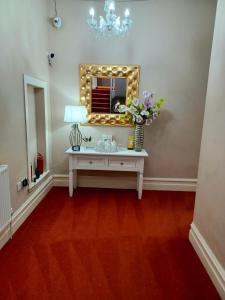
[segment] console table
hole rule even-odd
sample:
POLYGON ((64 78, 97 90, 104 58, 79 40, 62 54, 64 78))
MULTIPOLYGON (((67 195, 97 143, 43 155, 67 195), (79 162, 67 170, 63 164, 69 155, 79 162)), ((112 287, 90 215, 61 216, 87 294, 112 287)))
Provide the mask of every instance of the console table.
POLYGON ((98 170, 121 171, 130 171, 137 172, 137 183, 138 199, 142 198, 143 183, 144 161, 145 158, 148 157, 148 153, 144 150, 137 152, 133 150, 128 150, 125 148, 119 149, 119 151, 112 153, 98 152, 93 148, 89 148, 81 147, 81 151, 73 151, 70 147, 65 153, 69 155, 69 194, 71 198, 73 195, 73 191, 77 186, 77 170, 98 170))

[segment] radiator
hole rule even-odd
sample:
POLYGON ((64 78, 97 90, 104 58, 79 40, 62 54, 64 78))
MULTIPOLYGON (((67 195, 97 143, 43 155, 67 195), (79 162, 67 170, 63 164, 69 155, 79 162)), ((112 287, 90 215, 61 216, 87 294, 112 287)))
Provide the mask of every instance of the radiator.
POLYGON ((10 198, 9 181, 9 177, 8 166, 4 165, 0 165, 0 232, 6 228, 10 223, 11 219, 11 207, 10 198))

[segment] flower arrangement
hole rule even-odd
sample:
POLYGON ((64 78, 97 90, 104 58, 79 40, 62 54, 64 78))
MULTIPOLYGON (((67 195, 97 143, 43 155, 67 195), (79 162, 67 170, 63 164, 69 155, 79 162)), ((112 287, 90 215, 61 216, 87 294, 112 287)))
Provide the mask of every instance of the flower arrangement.
POLYGON ((135 124, 144 125, 149 125, 159 116, 161 107, 165 103, 164 99, 160 97, 155 99, 155 93, 146 91, 143 92, 143 96, 141 99, 137 98, 129 98, 127 102, 127 105, 122 105, 118 102, 115 106, 115 109, 120 113, 124 113, 126 112, 131 115, 132 119, 135 124))

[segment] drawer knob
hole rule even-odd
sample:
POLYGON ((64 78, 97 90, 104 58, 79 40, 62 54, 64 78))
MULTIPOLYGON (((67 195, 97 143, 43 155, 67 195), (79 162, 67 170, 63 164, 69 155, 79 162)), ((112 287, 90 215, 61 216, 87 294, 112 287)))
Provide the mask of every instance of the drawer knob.
POLYGON ((93 164, 92 160, 91 162, 90 160, 89 164, 93 164))
POLYGON ((125 164, 122 162, 119 164, 122 166, 125 164))

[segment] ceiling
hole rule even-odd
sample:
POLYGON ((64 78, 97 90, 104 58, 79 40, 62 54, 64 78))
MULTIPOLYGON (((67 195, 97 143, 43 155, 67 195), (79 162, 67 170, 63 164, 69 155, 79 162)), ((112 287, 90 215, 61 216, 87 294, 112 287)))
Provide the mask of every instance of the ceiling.
MULTIPOLYGON (((116 2, 140 2, 143 1, 141 2, 146 1, 150 1, 148 0, 113 0, 116 2)), ((104 0, 79 0, 81 1, 85 1, 94 2, 92 1, 97 2, 104 2, 104 0)))

